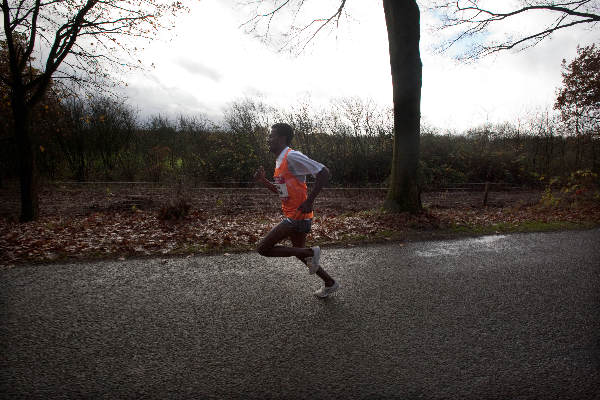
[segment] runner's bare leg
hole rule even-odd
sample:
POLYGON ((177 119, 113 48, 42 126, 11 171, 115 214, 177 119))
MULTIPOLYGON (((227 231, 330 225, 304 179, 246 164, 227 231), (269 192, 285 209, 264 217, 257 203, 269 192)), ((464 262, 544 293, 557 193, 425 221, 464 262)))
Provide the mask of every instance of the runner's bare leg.
MULTIPOLYGON (((306 244, 307 233, 293 232, 290 236, 291 241, 293 246, 297 248, 304 248, 306 244)), ((315 273, 324 281, 326 286, 332 286, 334 283, 334 281, 324 269, 321 266, 315 273)), ((300 257, 296 257, 301 261, 306 264, 305 259, 300 257)))
POLYGON ((295 256, 300 259, 313 256, 313 252, 312 249, 303 247, 297 247, 277 246, 276 244, 296 232, 293 228, 281 224, 274 227, 259 243, 257 247, 258 254, 268 257, 286 257, 295 256))

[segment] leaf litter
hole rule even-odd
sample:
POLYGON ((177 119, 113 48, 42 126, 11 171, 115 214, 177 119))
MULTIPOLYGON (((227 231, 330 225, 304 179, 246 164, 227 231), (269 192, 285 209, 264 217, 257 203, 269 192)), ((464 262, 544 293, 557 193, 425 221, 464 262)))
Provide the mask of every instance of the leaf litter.
MULTIPOLYGON (((62 260, 83 260, 105 258, 123 260, 134 257, 167 256, 245 251, 254 249, 258 242, 275 225, 281 221, 280 213, 272 210, 232 213, 205 210, 200 208, 191 210, 186 217, 178 221, 162 221, 155 210, 142 210, 120 211, 104 210, 84 215, 46 215, 33 222, 19 223, 6 217, 0 217, 0 266, 4 267, 24 263, 41 263, 62 260)), ((527 223, 570 223, 596 226, 600 224, 600 205, 594 204, 573 208, 549 208, 538 205, 491 207, 478 207, 468 206, 440 207, 430 204, 423 213, 416 215, 406 213, 392 214, 376 209, 345 212, 329 207, 317 209, 312 231, 307 242, 319 244, 344 244, 383 240, 403 240, 411 232, 448 232, 462 227, 475 231, 479 228, 492 228, 507 229, 527 223)))

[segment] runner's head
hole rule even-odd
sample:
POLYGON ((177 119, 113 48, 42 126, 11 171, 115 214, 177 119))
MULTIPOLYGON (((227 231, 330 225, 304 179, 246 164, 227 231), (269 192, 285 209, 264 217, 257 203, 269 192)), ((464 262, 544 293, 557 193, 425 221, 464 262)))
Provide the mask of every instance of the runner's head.
POLYGON ((271 131, 268 142, 269 144, 269 151, 278 154, 282 151, 285 147, 290 145, 294 134, 293 129, 289 124, 285 123, 277 123, 271 126, 271 131))

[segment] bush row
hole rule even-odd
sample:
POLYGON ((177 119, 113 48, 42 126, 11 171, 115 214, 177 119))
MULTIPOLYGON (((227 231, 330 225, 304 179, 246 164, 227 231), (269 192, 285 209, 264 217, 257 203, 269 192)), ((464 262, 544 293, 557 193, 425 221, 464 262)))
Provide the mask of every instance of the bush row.
MULTIPOLYGON (((328 166, 332 172, 332 184, 342 186, 386 185, 392 157, 393 127, 390 110, 381 110, 371 103, 357 99, 345 99, 335 102, 327 109, 315 111, 306 103, 289 110, 277 110, 256 100, 246 99, 234 103, 225 111, 222 123, 218 124, 201 117, 180 117, 172 120, 158 115, 142 123, 130 106, 107 98, 96 98, 83 101, 72 100, 61 104, 53 115, 42 115, 35 123, 38 168, 41 175, 51 180, 95 181, 100 180, 170 182, 182 180, 195 185, 241 184, 251 181, 254 171, 262 164, 269 173, 273 168, 273 156, 267 153, 268 128, 273 122, 286 121, 296 127, 293 147, 328 166)), ((600 139, 592 134, 574 136, 562 131, 558 121, 552 121, 546 116, 526 126, 514 126, 510 124, 482 126, 459 134, 444 133, 426 126, 422 127, 420 172, 423 189, 486 181, 518 185, 537 185, 541 176, 565 176, 582 169, 600 173, 600 139)), ((17 176, 17 154, 14 142, 7 131, 2 136, 0 178, 17 176)))

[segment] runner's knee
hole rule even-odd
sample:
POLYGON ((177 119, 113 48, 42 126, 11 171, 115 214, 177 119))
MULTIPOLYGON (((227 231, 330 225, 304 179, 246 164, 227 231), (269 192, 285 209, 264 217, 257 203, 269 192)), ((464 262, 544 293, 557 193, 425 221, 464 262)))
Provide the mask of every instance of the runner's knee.
POLYGON ((263 256, 267 256, 272 247, 273 246, 270 246, 266 243, 262 241, 257 245, 256 251, 263 256))

